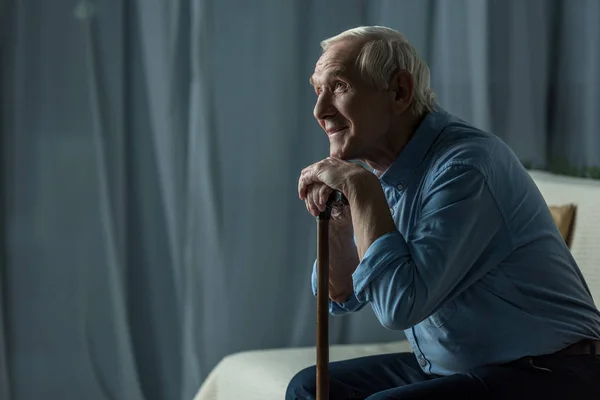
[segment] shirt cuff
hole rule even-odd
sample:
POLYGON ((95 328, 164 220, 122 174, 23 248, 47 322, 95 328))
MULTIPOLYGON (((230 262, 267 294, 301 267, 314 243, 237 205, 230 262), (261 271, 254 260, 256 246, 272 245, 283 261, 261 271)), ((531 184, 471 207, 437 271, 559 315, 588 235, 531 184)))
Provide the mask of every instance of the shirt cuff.
POLYGON ((383 273, 384 270, 390 266, 397 266, 410 257, 408 245, 400 232, 396 230, 384 235, 375 240, 367 250, 362 260, 353 274, 354 292, 356 297, 359 302, 364 302, 369 301, 365 292, 371 282, 383 273))
POLYGON ((343 303, 340 303, 329 300, 329 310, 332 315, 338 315, 350 313, 356 311, 360 309, 362 305, 357 298, 354 293, 343 303))

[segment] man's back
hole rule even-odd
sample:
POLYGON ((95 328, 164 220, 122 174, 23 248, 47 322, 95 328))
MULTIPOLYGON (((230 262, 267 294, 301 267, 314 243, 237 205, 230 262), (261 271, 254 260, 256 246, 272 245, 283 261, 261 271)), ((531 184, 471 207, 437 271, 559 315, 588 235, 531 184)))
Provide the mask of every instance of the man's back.
MULTIPOLYGON (((497 137, 483 132, 440 110, 428 117, 413 139, 422 143, 411 156, 419 156, 431 144, 412 174, 394 170, 395 165, 390 166, 391 177, 382 176, 382 185, 391 207, 401 211, 394 215, 399 230, 408 242, 419 239, 423 232, 414 230, 421 218, 422 205, 436 176, 448 168, 474 169, 481 174, 502 219, 498 234, 486 243, 478 243, 482 237, 464 237, 463 251, 468 253, 471 242, 480 254, 474 257, 472 268, 457 280, 454 293, 428 318, 405 331, 418 357, 422 357, 426 372, 444 375, 483 365, 507 362, 526 356, 552 353, 580 340, 600 338, 600 316, 578 267, 557 228, 545 202, 531 178, 510 149, 497 137), (478 268, 484 269, 489 259, 497 260, 497 264, 478 277, 478 268)), ((455 215, 455 219, 463 219, 463 215, 455 215)))

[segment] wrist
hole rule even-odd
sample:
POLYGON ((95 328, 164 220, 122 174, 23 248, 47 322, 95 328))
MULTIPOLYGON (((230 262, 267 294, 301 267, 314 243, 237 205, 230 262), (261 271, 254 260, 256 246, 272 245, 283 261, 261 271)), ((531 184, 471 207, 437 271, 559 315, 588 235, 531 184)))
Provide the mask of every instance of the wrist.
POLYGON ((387 233, 397 229, 393 219, 389 211, 389 206, 386 198, 379 181, 375 175, 359 174, 350 181, 348 193, 348 200, 352 211, 354 232, 356 236, 356 245, 358 252, 358 259, 362 260, 367 250, 375 240, 387 233))
POLYGON ((379 186, 379 182, 376 176, 368 171, 362 168, 354 173, 348 176, 344 188, 343 193, 346 197, 350 205, 355 201, 357 196, 360 196, 361 193, 369 193, 369 188, 375 185, 379 186))
POLYGON ((340 303, 344 303, 351 296, 354 291, 352 278, 348 279, 330 280, 329 291, 329 295, 330 299, 336 302, 340 303))

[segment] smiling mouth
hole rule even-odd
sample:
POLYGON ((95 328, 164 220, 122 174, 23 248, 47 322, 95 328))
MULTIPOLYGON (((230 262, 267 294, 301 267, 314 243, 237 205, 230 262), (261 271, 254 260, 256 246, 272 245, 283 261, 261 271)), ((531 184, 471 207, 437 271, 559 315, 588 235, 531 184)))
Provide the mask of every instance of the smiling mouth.
POLYGON ((328 136, 333 136, 337 134, 344 133, 346 130, 347 132, 348 127, 344 127, 342 128, 341 128, 333 130, 327 132, 328 136))

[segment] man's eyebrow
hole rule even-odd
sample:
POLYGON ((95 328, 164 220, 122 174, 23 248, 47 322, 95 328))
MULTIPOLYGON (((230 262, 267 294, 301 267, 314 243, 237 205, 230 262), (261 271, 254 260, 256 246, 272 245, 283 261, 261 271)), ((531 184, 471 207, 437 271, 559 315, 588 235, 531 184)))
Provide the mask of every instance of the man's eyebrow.
MULTIPOLYGON (((337 77, 343 74, 344 73, 346 68, 343 66, 337 66, 333 68, 332 68, 329 73, 332 77, 337 77)), ((311 86, 315 86, 313 76, 314 78, 314 74, 309 78, 309 82, 311 86)))

